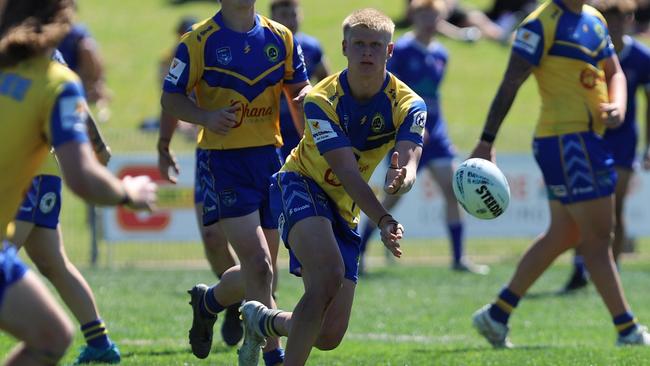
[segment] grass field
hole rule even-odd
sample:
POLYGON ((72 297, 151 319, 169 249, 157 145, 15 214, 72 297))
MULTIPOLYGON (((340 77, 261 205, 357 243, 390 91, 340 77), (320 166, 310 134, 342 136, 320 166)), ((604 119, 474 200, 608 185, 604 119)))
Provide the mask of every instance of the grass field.
MULTIPOLYGON (((470 329, 470 316, 478 307, 491 300, 513 272, 517 260, 531 239, 471 239, 467 246, 470 254, 492 265, 491 275, 479 278, 449 272, 447 244, 444 240, 406 240, 404 264, 385 267, 378 241, 373 244, 370 275, 360 281, 349 332, 340 348, 328 353, 314 351, 310 365, 649 365, 650 351, 646 349, 619 349, 614 347, 615 334, 606 311, 593 287, 578 295, 569 297, 550 296, 564 281, 569 269, 567 255, 538 282, 531 292, 539 295, 524 300, 512 322, 512 338, 518 348, 511 351, 494 351, 470 329)), ((144 244, 124 242, 108 251, 106 243, 100 243, 100 260, 98 268, 88 268, 89 236, 83 204, 66 192, 62 222, 68 253, 73 261, 79 264, 94 290, 102 313, 124 354, 124 365, 236 365, 236 351, 217 341, 210 357, 202 362, 191 355, 186 339, 191 314, 186 290, 198 281, 209 283, 213 281, 198 243, 144 244)), ((156 135, 140 133, 136 126, 144 118, 157 114, 160 91, 157 79, 157 63, 162 54, 174 45, 173 31, 180 16, 194 15, 200 18, 211 16, 219 7, 213 2, 194 1, 181 6, 173 6, 164 0, 85 0, 80 2, 80 19, 97 38, 106 61, 109 87, 113 90, 112 117, 102 128, 115 152, 134 154, 154 152, 156 135)), ((508 57, 508 49, 486 41, 471 45, 442 40, 451 54, 449 70, 442 88, 443 107, 452 139, 461 151, 468 151, 476 139, 508 57)), ((367 6, 379 7, 395 18, 402 14, 403 1, 341 0, 316 1, 303 0, 305 11, 304 31, 320 39, 334 71, 343 68, 346 62, 340 53, 340 22, 352 9, 367 6)), ((497 148, 501 151, 528 152, 531 133, 539 104, 534 82, 530 79, 521 91, 499 137, 497 148)), ((650 323, 650 294, 646 291, 650 276, 650 239, 640 239, 639 253, 624 260, 622 277, 635 313, 642 321, 650 323)), ((280 307, 289 309, 295 304, 302 290, 300 280, 286 274, 286 253, 281 251, 280 307)), ((13 346, 14 340, 0 333, 0 357, 13 346)), ((178 151, 190 151, 194 144, 176 137, 173 147, 178 151)), ((75 344, 64 361, 71 362, 83 341, 77 333, 75 344)), ((266 15, 268 0, 258 0, 258 9, 266 15)), ((466 3, 484 7, 490 0, 473 0, 466 3)))

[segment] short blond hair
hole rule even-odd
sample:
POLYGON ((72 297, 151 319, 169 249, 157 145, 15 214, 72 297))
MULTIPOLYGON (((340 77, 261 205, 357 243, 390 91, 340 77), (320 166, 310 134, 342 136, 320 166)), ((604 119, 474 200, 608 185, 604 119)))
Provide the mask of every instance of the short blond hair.
POLYGON ((381 32, 387 35, 389 40, 391 40, 395 29, 395 25, 389 16, 378 10, 373 8, 363 8, 353 12, 345 18, 342 24, 344 38, 346 38, 352 28, 359 26, 375 31, 381 32))
POLYGON ((637 0, 589 0, 587 3, 595 8, 602 13, 611 12, 617 13, 626 14, 634 12, 637 8, 637 0))
POLYGON ((413 14, 411 13, 421 10, 432 9, 444 17, 448 12, 448 6, 445 0, 412 0, 409 5, 409 13, 413 14))

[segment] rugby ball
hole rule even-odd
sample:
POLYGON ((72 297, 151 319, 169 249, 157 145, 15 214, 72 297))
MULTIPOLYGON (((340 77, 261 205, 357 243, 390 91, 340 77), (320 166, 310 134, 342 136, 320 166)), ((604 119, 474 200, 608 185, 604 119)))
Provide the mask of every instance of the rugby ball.
POLYGON ((493 219, 501 215, 507 209, 510 198, 510 189, 506 178, 499 168, 494 164, 488 160, 477 158, 471 158, 459 165, 454 174, 453 181, 453 190, 457 200, 464 209, 471 215, 480 219, 493 219))

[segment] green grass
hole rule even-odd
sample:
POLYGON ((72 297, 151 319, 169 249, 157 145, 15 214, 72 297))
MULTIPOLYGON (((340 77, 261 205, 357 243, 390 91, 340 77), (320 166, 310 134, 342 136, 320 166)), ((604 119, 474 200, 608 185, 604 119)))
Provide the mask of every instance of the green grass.
MULTIPOLYGON (((512 273, 515 261, 526 247, 528 240, 470 242, 470 249, 477 257, 492 263, 491 275, 483 277, 453 273, 447 269, 447 249, 442 242, 428 243, 421 241, 405 242, 407 264, 384 267, 378 242, 372 243, 373 262, 368 275, 359 282, 350 326, 344 341, 340 347, 330 352, 313 351, 310 365, 643 365, 650 357, 650 349, 614 348, 615 333, 605 308, 592 286, 582 293, 566 297, 558 297, 549 295, 561 286, 569 273, 568 256, 564 257, 542 277, 531 290, 532 298, 524 299, 512 320, 512 340, 519 347, 509 351, 494 351, 470 327, 471 312, 492 299, 512 273), (415 257, 425 261, 415 264, 409 258, 415 257)), ((212 354, 203 362, 191 356, 185 337, 192 318, 185 291, 197 282, 212 282, 214 278, 207 270, 124 268, 120 270, 85 270, 84 274, 93 288, 104 318, 108 323, 112 338, 118 342, 123 353, 125 365, 236 365, 236 352, 222 343, 217 335, 212 354)), ((650 280, 650 267, 648 254, 626 257, 622 275, 629 300, 638 317, 643 321, 650 319, 650 310, 644 305, 650 302, 650 293, 642 291, 650 280)), ((302 292, 301 280, 287 274, 285 267, 281 272, 279 302, 281 308, 291 309, 302 292)), ((0 335, 0 354, 5 354, 14 343, 5 335, 0 335)), ((82 342, 78 333, 75 344, 64 361, 71 362, 82 342)), ((640 252, 647 253, 650 248, 650 241, 642 241, 640 252)))
MULTIPOLYGON (((384 266, 383 249, 375 242, 371 249, 371 274, 359 284, 349 331, 342 345, 333 352, 312 352, 311 365, 643 365, 650 359, 649 350, 613 348, 615 335, 606 311, 593 287, 581 295, 566 298, 542 297, 523 301, 512 322, 512 337, 518 348, 511 351, 493 351, 471 329, 469 319, 474 310, 492 299, 511 274, 529 239, 485 240, 473 239, 468 242, 469 253, 493 266, 490 275, 482 278, 454 274, 447 270, 448 254, 446 240, 412 240, 404 242, 405 254, 402 266, 384 266)), ((83 204, 66 192, 62 220, 67 251, 71 259, 80 265, 93 288, 103 316, 108 322, 112 337, 121 345, 125 365, 189 365, 210 364, 231 365, 236 363, 236 352, 217 341, 211 357, 201 362, 190 355, 186 340, 190 316, 186 290, 198 281, 211 282, 214 277, 208 272, 200 243, 122 243, 110 246, 100 241, 100 260, 96 269, 85 268, 89 257, 89 237, 83 204)), ((140 133, 137 127, 142 118, 157 115, 160 90, 157 75, 158 59, 175 43, 173 31, 179 18, 185 15, 207 18, 218 10, 214 2, 194 2, 174 7, 164 0, 113 1, 85 0, 80 3, 79 19, 88 26, 97 39, 106 62, 108 83, 113 92, 112 119, 102 127, 115 153, 154 153, 156 135, 140 133)), ((466 152, 473 146, 503 72, 508 55, 508 49, 488 41, 470 45, 443 40, 451 55, 448 73, 442 87, 442 101, 451 137, 460 150, 466 152)), ((340 51, 340 21, 353 9, 366 6, 377 6, 395 18, 402 14, 403 1, 329 0, 304 2, 305 20, 303 30, 321 40, 333 71, 346 67, 340 51)), ((497 144, 498 151, 527 152, 539 104, 534 80, 525 84, 505 122, 497 144)), ((650 294, 644 291, 650 279, 650 248, 650 240, 642 239, 639 254, 624 260, 623 281, 636 315, 643 321, 650 322, 650 313, 644 305, 650 303, 650 294)), ((302 292, 301 281, 286 274, 286 251, 281 250, 280 306, 290 310, 302 292)), ((532 293, 548 293, 558 288, 567 277, 569 256, 565 256, 532 289, 532 293)), ((16 342, 0 332, 0 355, 5 355, 16 342)), ((173 144, 174 150, 190 152, 194 144, 178 137, 173 144)), ((64 360, 70 363, 83 340, 77 332, 75 344, 64 360)), ((268 0, 258 0, 259 12, 267 13, 268 0)), ((484 8, 490 0, 474 0, 466 2, 484 8)))

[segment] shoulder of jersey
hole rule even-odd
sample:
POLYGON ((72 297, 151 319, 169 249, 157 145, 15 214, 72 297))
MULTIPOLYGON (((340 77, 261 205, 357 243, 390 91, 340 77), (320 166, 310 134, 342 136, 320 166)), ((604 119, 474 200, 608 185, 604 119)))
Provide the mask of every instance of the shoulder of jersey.
POLYGON ((76 82, 80 82, 80 80, 76 73, 72 71, 69 67, 58 62, 51 60, 48 66, 48 80, 55 83, 76 82))
POLYGON ((338 72, 325 78, 316 84, 308 94, 307 98, 311 100, 329 100, 330 104, 334 101, 329 99, 337 97, 337 89, 339 81, 338 80, 341 73, 342 72, 338 72))
POLYGON ((212 18, 207 18, 200 22, 199 22, 192 26, 192 29, 186 33, 181 37, 181 42, 188 43, 202 43, 206 41, 210 35, 220 29, 219 25, 214 22, 212 18))
POLYGON ((258 14, 261 26, 271 29, 274 33, 278 34, 283 37, 289 35, 293 36, 290 30, 285 26, 280 23, 273 20, 262 15, 258 14))

